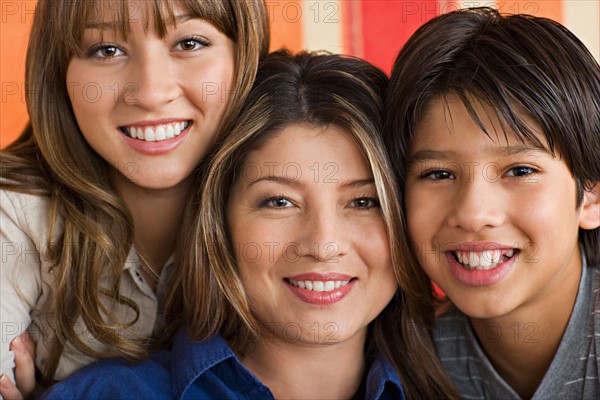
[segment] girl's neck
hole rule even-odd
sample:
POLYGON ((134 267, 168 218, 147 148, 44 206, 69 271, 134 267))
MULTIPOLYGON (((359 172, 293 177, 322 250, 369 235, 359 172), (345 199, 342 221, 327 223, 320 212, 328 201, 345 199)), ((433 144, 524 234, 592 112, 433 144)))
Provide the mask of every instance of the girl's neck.
POLYGON ((132 216, 134 227, 134 244, 144 262, 151 264, 150 269, 155 271, 159 274, 169 257, 173 254, 181 229, 183 213, 189 197, 192 180, 191 176, 175 187, 157 190, 144 188, 136 185, 129 181, 120 180, 116 185, 119 194, 132 216))
POLYGON ((580 276, 580 270, 566 280, 554 284, 552 288, 548 288, 542 298, 538 298, 530 304, 525 305, 511 313, 498 318, 479 320, 471 318, 471 323, 481 345, 495 369, 504 380, 523 398, 531 398, 544 377, 554 358, 568 324, 578 292, 580 276))
POLYGON ((332 344, 292 343, 271 337, 257 342, 252 349, 241 358, 242 363, 265 385, 270 389, 275 398, 298 399, 321 399, 325 398, 346 399, 352 398, 359 388, 365 373, 365 356, 364 351, 365 335, 359 333, 356 338, 351 338, 345 341, 332 344))

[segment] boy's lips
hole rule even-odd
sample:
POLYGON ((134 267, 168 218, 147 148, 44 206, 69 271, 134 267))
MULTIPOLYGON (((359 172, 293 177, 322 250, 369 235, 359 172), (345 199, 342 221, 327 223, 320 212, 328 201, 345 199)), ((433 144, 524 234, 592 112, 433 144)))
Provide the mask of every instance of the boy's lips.
POLYGON ((511 246, 502 245, 494 242, 477 242, 475 243, 462 243, 458 245, 448 247, 445 254, 451 270, 456 279, 462 283, 471 286, 485 286, 493 284, 499 281, 511 270, 514 263, 518 257, 520 250, 511 246))

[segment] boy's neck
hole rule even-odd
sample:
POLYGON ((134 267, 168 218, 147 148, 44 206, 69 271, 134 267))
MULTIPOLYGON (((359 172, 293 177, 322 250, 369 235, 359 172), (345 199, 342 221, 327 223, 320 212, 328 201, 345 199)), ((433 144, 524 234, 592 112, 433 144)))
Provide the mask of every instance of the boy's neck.
POLYGON ((575 273, 568 275, 568 279, 553 283, 552 287, 546 291, 544 297, 522 307, 507 315, 496 318, 483 320, 471 318, 471 323, 479 341, 488 358, 500 376, 524 399, 531 398, 542 381, 554 358, 568 324, 577 297, 581 274, 581 267, 575 273))
POLYGON ((356 335, 363 337, 358 340, 351 339, 342 343, 320 345, 283 342, 276 339, 259 341, 245 356, 241 357, 242 362, 258 379, 270 389, 275 398, 298 399, 321 399, 326 398, 347 399, 352 398, 358 389, 365 373, 364 335, 356 335))

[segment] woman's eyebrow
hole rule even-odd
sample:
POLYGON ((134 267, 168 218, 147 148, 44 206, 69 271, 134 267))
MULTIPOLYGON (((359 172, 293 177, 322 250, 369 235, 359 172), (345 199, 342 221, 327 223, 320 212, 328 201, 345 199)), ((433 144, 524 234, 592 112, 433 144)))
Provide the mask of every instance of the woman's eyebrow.
POLYGON ((260 176, 260 177, 249 182, 247 186, 250 187, 260 182, 264 182, 264 181, 277 183, 288 186, 296 187, 301 185, 299 179, 295 178, 291 178, 286 176, 268 175, 260 176))

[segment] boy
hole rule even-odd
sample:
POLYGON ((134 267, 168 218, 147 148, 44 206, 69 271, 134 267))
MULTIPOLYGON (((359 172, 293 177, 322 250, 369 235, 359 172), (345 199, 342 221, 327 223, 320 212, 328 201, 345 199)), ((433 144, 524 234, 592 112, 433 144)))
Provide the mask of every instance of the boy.
POLYGON ((600 399, 600 177, 600 67, 576 36, 552 20, 523 15, 503 16, 489 7, 453 12, 436 18, 421 27, 403 48, 394 66, 387 102, 387 134, 403 189, 409 232, 415 254, 426 273, 442 289, 452 303, 440 312, 434 334, 438 351, 445 368, 463 396, 470 399, 568 399, 600 399))

